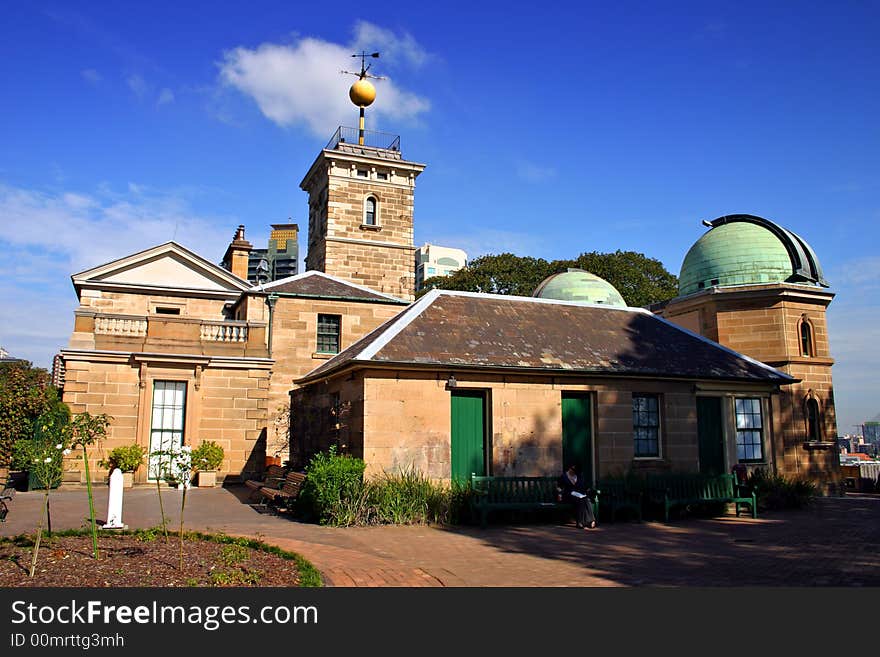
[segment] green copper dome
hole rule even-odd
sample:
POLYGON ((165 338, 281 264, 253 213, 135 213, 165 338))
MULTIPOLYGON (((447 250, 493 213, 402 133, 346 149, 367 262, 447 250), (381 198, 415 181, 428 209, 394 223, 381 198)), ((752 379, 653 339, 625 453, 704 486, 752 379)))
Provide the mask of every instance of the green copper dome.
POLYGON ((786 282, 828 286, 813 250, 797 235, 765 219, 749 215, 730 215, 706 224, 712 227, 689 250, 682 265, 679 278, 679 293, 683 296, 711 287, 786 282))
POLYGON ((565 272, 552 275, 541 282, 532 295, 539 298, 592 303, 626 308, 626 304, 619 292, 607 281, 586 271, 578 269, 569 269, 565 272))

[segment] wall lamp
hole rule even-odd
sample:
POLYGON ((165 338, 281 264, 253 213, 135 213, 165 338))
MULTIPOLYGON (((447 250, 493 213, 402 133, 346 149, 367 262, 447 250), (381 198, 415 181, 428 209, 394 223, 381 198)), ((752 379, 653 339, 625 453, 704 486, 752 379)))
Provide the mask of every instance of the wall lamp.
POLYGON ((455 375, 450 375, 446 382, 445 388, 447 389, 447 390, 456 388, 457 384, 457 382, 454 376, 455 375))

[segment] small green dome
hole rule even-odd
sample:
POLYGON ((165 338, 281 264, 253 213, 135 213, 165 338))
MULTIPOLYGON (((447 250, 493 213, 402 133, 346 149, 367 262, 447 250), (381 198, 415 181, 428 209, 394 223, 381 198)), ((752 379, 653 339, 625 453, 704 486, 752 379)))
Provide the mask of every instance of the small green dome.
POLYGON ((539 298, 592 303, 620 307, 626 307, 626 303, 618 291, 607 281, 586 271, 578 269, 569 269, 565 272, 552 275, 541 282, 532 295, 539 298))
POLYGON ((765 219, 748 215, 730 215, 706 224, 712 227, 690 249, 684 259, 679 275, 679 293, 683 296, 708 288, 738 285, 787 282, 827 286, 815 254, 806 242, 793 233, 765 219))

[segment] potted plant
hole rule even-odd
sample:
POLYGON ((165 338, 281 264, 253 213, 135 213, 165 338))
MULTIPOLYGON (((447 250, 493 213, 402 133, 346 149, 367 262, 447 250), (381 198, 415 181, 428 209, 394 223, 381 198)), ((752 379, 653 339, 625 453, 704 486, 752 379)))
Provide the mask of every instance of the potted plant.
POLYGON ((106 459, 99 462, 100 466, 108 469, 111 473, 115 468, 119 468, 123 474, 123 482, 124 488, 131 488, 133 485, 133 475, 143 462, 145 454, 145 450, 141 445, 135 444, 117 447, 110 451, 106 459))
POLYGON ((214 441, 204 441, 192 451, 192 467, 198 471, 198 487, 215 487, 217 480, 217 471, 221 467, 225 454, 223 448, 214 441))

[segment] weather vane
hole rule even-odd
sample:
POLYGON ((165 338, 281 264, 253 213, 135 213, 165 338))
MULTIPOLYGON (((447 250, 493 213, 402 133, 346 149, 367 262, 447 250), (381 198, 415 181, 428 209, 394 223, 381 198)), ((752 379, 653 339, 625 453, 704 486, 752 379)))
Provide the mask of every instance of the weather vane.
POLYGON ((361 57, 362 62, 361 69, 359 73, 344 70, 340 73, 358 76, 358 80, 354 82, 349 91, 350 100, 360 109, 359 120, 359 128, 358 141, 359 145, 364 145, 365 108, 374 102, 376 95, 376 91, 374 86, 367 78, 382 80, 386 78, 369 74, 368 72, 372 65, 366 63, 368 57, 376 59, 380 56, 379 52, 368 53, 363 51, 352 55, 353 58, 361 57))

